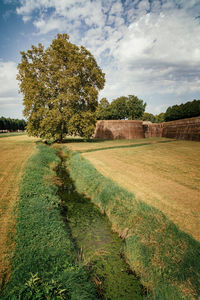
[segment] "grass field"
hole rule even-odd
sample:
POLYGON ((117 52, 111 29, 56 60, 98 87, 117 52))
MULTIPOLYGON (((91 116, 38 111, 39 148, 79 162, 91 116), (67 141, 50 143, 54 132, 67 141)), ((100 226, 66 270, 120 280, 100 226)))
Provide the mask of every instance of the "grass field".
MULTIPOLYGON (((145 145, 143 140, 133 141, 125 146, 126 141, 114 141, 109 143, 104 147, 104 143, 83 145, 67 144, 68 148, 76 148, 80 153, 70 152, 69 170, 78 192, 87 195, 108 217, 112 224, 112 228, 125 240, 125 257, 131 267, 140 277, 142 283, 148 290, 147 299, 161 300, 195 299, 200 299, 200 265, 199 261, 200 251, 200 243, 191 236, 198 233, 197 229, 188 234, 189 229, 190 217, 193 211, 193 191, 198 191, 198 182, 196 186, 190 179, 191 174, 187 177, 181 176, 181 172, 186 172, 185 165, 188 169, 193 168, 193 177, 195 170, 198 177, 198 143, 181 142, 159 139, 149 139, 145 145), (158 186, 169 178, 174 184, 169 185, 167 190, 163 189, 164 195, 169 202, 167 208, 161 203, 160 210, 155 207, 154 202, 150 201, 156 194, 152 188, 157 186, 150 183, 155 174, 158 186), (170 189, 177 189, 186 186, 192 191, 187 196, 188 205, 191 209, 186 211, 184 205, 175 212, 180 215, 173 214, 174 203, 178 206, 176 197, 169 199, 167 192, 172 195, 170 189), (148 191, 148 203, 142 193, 136 196, 137 186, 133 184, 140 177, 140 190, 148 191), (178 159, 186 159, 175 166, 182 170, 173 175, 172 167, 178 159), (124 189, 122 186, 125 182, 130 184, 131 180, 134 187, 133 191, 129 188, 124 189), (181 220, 183 210, 187 216, 187 221, 182 227, 181 220), (152 165, 148 162, 154 159, 154 155, 160 154, 157 167, 155 160, 152 165), (145 182, 145 174, 147 168, 149 177, 145 182), (120 186, 116 183, 118 178, 122 180, 120 186), (103 171, 99 172, 94 166, 95 165, 103 171), (165 176, 166 169, 170 173, 165 176), (172 218, 168 216, 170 210, 172 218), (133 158, 135 153, 135 161, 133 158)), ((199 217, 192 219, 194 229, 199 217)), ((196 210, 199 204, 195 203, 196 210)), ((160 190, 160 198, 163 195, 160 190)))
POLYGON ((0 286, 4 283, 9 275, 9 256, 13 247, 13 238, 15 230, 15 225, 14 208, 18 200, 19 184, 21 177, 23 168, 27 159, 34 150, 35 144, 33 143, 34 139, 30 138, 25 135, 19 135, 21 136, 2 137, 0 140, 0 152, 1 156, 0 173, 0 184, 1 188, 0 199, 0 286))
POLYGON ((0 138, 7 137, 16 136, 27 135, 26 132, 9 132, 7 133, 0 133, 0 138))
POLYGON ((152 138, 150 139, 109 141, 89 143, 66 143, 71 150, 80 151, 84 157, 88 159, 102 174, 112 179, 120 185, 135 194, 136 198, 141 200, 159 209, 176 224, 179 228, 193 236, 196 240, 200 240, 200 158, 200 145, 198 142, 186 141, 178 141, 161 138, 152 138))
MULTIPOLYGON (((161 300, 196 299, 200 296, 200 264, 198 258, 200 254, 200 232, 200 188, 199 184, 200 176, 200 144, 196 142, 171 140, 162 138, 153 138, 149 139, 89 142, 69 141, 62 148, 69 154, 69 171, 78 191, 85 194, 106 213, 112 223, 112 227, 125 241, 125 256, 131 267, 141 277, 141 281, 149 292, 147 299, 161 300), (80 153, 74 154, 68 152, 67 148, 80 153)), ((0 204, 0 289, 10 275, 9 262, 15 246, 15 253, 12 259, 12 275, 5 291, 6 295, 5 299, 15 295, 21 295, 23 299, 31 299, 30 295, 53 295, 62 292, 73 299, 92 299, 96 297, 94 287, 88 281, 88 272, 76 264, 76 254, 67 228, 60 214, 60 201, 57 193, 58 189, 52 181, 57 178, 53 169, 59 162, 56 152, 51 146, 39 145, 36 152, 34 140, 22 135, 0 138, 1 163, 0 168, 0 181, 1 185, 0 204), (18 208, 17 215, 17 227, 15 208, 17 203, 18 208), (30 158, 24 169, 25 162, 30 158), (29 157, 34 151, 35 155, 29 157), (17 234, 14 240, 16 230, 17 234)), ((61 144, 52 146, 58 148, 61 144)))

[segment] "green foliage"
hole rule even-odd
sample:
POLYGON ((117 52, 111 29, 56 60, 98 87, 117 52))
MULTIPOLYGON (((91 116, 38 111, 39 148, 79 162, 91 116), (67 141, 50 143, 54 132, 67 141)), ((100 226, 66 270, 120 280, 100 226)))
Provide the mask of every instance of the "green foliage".
POLYGON ((133 95, 129 95, 127 100, 127 104, 128 116, 127 116, 129 120, 140 119, 145 111, 146 103, 143 103, 143 100, 137 99, 139 98, 133 95))
POLYGON ((96 111, 97 119, 102 120, 110 120, 108 119, 116 120, 120 120, 127 119, 131 120, 136 119, 140 119, 145 111, 146 103, 143 103, 143 100, 137 99, 139 98, 133 95, 130 95, 127 97, 124 96, 114 99, 110 105, 106 98, 103 98, 100 102, 98 106, 96 111))
POLYGON ((156 123, 160 123, 165 121, 165 113, 161 113, 157 115, 155 115, 155 121, 156 123))
POLYGON ((142 120, 145 121, 149 121, 153 123, 159 123, 164 122, 165 113, 161 113, 157 115, 154 115, 150 113, 145 112, 143 115, 142 120))
POLYGON ((165 121, 177 120, 179 119, 195 117, 200 115, 200 100, 194 100, 190 102, 186 102, 185 104, 175 105, 171 107, 168 107, 168 108, 165 113, 165 121))
POLYGON ((38 274, 31 274, 31 275, 30 279, 26 282, 24 288, 21 292, 21 293, 20 297, 25 300, 34 299, 61 299, 65 300, 64 299, 68 298, 68 293, 67 289, 62 289, 62 288, 57 282, 52 279, 50 282, 44 283, 42 281, 38 276, 38 274))
POLYGON ((156 118, 153 114, 145 112, 143 115, 142 120, 145 121, 149 121, 153 123, 157 122, 156 121, 156 118))
POLYGON ((10 280, 5 288, 2 299, 86 299, 96 299, 96 292, 92 283, 88 281, 88 272, 83 266, 75 264, 76 258, 76 254, 73 242, 71 240, 71 233, 61 214, 60 200, 57 194, 58 188, 51 181, 51 177, 55 175, 54 171, 50 170, 49 164, 57 164, 59 160, 54 149, 44 145, 39 145, 37 153, 30 158, 26 166, 20 189, 20 199, 18 208, 17 229, 15 252, 12 267, 12 271, 10 280))
POLYGON ((21 119, 14 119, 10 118, 0 117, 0 131, 3 130, 14 131, 21 130, 25 130, 26 125, 26 121, 23 119, 19 120, 21 119))
POLYGON ((79 114, 74 114, 71 118, 69 122, 68 130, 69 134, 74 135, 80 135, 80 136, 85 138, 88 139, 92 136, 96 122, 95 114, 91 112, 87 111, 86 112, 82 112, 79 114))
POLYGON ((133 194, 120 187, 110 179, 103 176, 84 158, 80 154, 76 153, 70 158, 70 173, 79 192, 82 192, 90 196, 93 202, 98 205, 102 211, 106 213, 110 220, 113 228, 118 234, 122 236, 125 229, 128 228, 128 233, 126 237, 126 258, 134 271, 140 275, 143 283, 146 286, 153 292, 146 297, 149 299, 164 299, 168 300, 175 299, 197 299, 200 295, 200 264, 197 258, 200 254, 200 243, 196 241, 190 236, 180 230, 160 211, 142 202, 136 201, 133 194))
POLYGON ((102 98, 99 103, 97 108, 96 113, 97 120, 109 120, 111 117, 111 108, 110 104, 106 98, 102 98))
POLYGON ((117 98, 112 101, 111 104, 111 111, 112 119, 117 120, 122 120, 127 118, 128 116, 128 112, 127 97, 123 96, 118 98, 117 98))
POLYGON ((41 44, 34 46, 26 52, 21 52, 22 58, 21 62, 18 66, 18 74, 17 78, 20 83, 20 90, 24 96, 23 104, 25 105, 24 114, 28 120, 27 130, 30 135, 37 136, 47 139, 53 138, 57 140, 63 140, 63 135, 70 134, 76 134, 90 136, 92 126, 94 131, 94 120, 91 116, 95 111, 97 106, 98 91, 104 87, 105 80, 104 75, 92 55, 86 48, 77 46, 71 43, 67 34, 58 34, 49 47, 45 50, 41 44), (73 122, 73 118, 80 121, 73 122), (86 130, 87 125, 91 128, 86 130), (87 119, 88 113, 90 117, 87 119))

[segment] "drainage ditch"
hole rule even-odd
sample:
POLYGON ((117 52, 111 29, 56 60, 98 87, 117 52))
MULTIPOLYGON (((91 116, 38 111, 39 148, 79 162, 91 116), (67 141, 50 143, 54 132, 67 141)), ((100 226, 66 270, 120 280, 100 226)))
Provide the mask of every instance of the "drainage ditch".
POLYGON ((133 299, 136 300, 142 299, 143 289, 139 280, 131 270, 124 260, 123 253, 124 242, 116 234, 112 232, 111 224, 106 216, 101 214, 99 210, 95 205, 91 203, 90 199, 83 195, 78 193, 70 176, 67 170, 67 158, 60 155, 61 161, 56 171, 61 183, 59 187, 58 193, 61 200, 64 218, 71 231, 72 238, 77 250, 77 260, 88 268, 90 272, 90 278, 95 284, 98 291, 99 297, 104 299, 125 300, 133 299))

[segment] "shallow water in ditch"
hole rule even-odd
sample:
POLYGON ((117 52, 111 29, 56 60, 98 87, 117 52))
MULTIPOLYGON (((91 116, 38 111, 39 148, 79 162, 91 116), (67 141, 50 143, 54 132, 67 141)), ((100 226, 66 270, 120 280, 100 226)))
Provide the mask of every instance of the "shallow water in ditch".
POLYGON ((73 183, 67 171, 64 159, 61 157, 61 162, 57 169, 57 175, 60 179, 62 183, 59 188, 59 195, 61 199, 64 210, 63 214, 71 230, 72 237, 77 249, 77 254, 80 260, 84 262, 91 269, 91 279, 95 282, 100 297, 105 299, 124 300, 134 299, 135 300, 142 299, 142 290, 139 279, 131 272, 128 266, 123 259, 123 242, 116 234, 112 232, 110 223, 106 216, 102 215, 97 207, 87 198, 76 191, 73 183))

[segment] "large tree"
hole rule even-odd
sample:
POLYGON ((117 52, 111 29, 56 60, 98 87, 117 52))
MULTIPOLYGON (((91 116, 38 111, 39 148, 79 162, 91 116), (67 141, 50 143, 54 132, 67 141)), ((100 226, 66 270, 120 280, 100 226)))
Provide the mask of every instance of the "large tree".
POLYGON ((147 104, 142 101, 144 100, 139 99, 137 96, 133 95, 129 95, 127 99, 127 110, 128 112, 127 117, 129 120, 140 119, 141 119, 145 111, 146 105, 147 104))
POLYGON ((138 99, 138 97, 134 95, 129 95, 128 97, 124 96, 122 96, 113 100, 111 103, 111 118, 114 119, 127 119, 131 120, 138 119, 142 118, 144 111, 145 111, 146 103, 143 103, 143 100, 138 99))
POLYGON ((122 120, 128 118, 128 111, 127 100, 128 98, 124 96, 122 96, 115 99, 111 102, 111 109, 112 119, 117 120, 122 120))
POLYGON ((106 98, 102 99, 99 104, 96 112, 98 120, 99 119, 107 119, 120 120, 127 119, 131 120, 138 119, 142 118, 144 111, 145 111, 146 103, 142 102, 144 101, 137 98, 139 97, 132 95, 127 96, 129 97, 123 96, 114 99, 110 105, 106 98))
POLYGON ((21 52, 22 59, 18 66, 18 73, 17 78, 19 81, 20 90, 24 96, 23 104, 25 105, 24 114, 28 120, 27 125, 27 130, 30 135, 37 136, 47 139, 52 138, 62 141, 64 134, 78 134, 87 138, 92 135, 96 121, 94 113, 98 104, 97 100, 98 96, 98 91, 104 87, 105 79, 105 75, 101 70, 92 54, 86 48, 70 43, 68 34, 58 34, 49 47, 45 49, 41 43, 37 47, 33 46, 26 52, 21 52))

